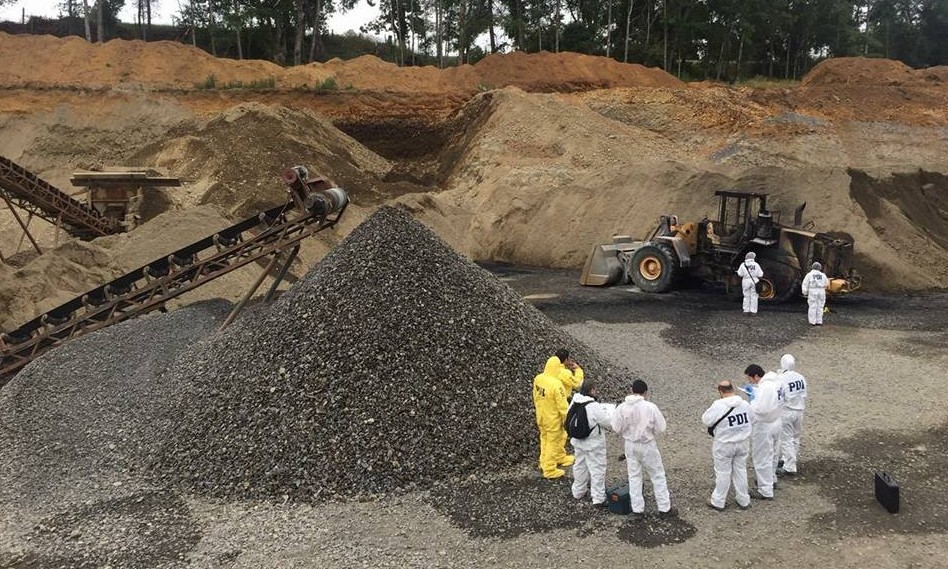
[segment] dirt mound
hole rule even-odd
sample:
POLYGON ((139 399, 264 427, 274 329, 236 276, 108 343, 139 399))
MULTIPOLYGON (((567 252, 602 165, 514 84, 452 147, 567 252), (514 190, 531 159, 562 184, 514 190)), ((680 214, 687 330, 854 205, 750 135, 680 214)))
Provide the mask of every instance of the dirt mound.
POLYGON ((569 52, 554 53, 546 52, 534 53, 514 52, 509 54, 492 54, 477 63, 474 68, 483 86, 490 88, 516 86, 526 91, 539 92, 558 91, 562 92, 617 87, 651 87, 684 88, 685 84, 673 76, 657 68, 647 68, 641 65, 622 63, 614 59, 569 52))
POLYGON ((231 217, 238 218, 284 203, 288 199, 279 175, 289 167, 303 163, 314 172, 331 173, 334 181, 350 190, 352 201, 364 203, 379 199, 383 193, 382 180, 392 165, 337 129, 325 118, 313 112, 257 103, 245 103, 203 119, 189 121, 171 130, 163 137, 139 151, 132 159, 133 163, 147 164, 166 169, 171 174, 188 180, 187 195, 179 191, 168 193, 184 204, 209 203, 223 207, 231 217))
POLYGON ((5 61, 6 72, 0 77, 0 86, 15 86, 108 88, 123 85, 137 85, 162 89, 224 88, 237 87, 313 90, 349 89, 411 93, 475 92, 479 90, 515 85, 530 91, 568 91, 617 86, 649 86, 682 87, 682 83, 664 71, 623 63, 607 58, 570 53, 516 53, 491 55, 474 66, 467 65, 440 70, 435 67, 400 67, 368 55, 346 61, 335 59, 328 62, 285 68, 263 60, 237 60, 218 58, 189 45, 165 41, 153 42, 114 40, 101 44, 91 44, 76 36, 61 38, 50 36, 12 35, 0 32, 0 58, 5 61))
POLYGON ((93 88, 110 87, 122 83, 134 83, 160 88, 192 88, 207 81, 212 75, 217 85, 240 82, 247 84, 279 76, 283 69, 274 63, 257 60, 221 60, 199 49, 183 44, 165 41, 156 42, 130 41, 118 39, 101 44, 91 44, 76 36, 61 38, 50 36, 12 35, 0 33, 0 53, 6 65, 2 80, 5 85, 80 86, 93 88))
POLYGON ((662 203, 674 196, 669 188, 685 181, 669 171, 667 161, 687 159, 672 142, 646 128, 618 123, 569 98, 554 94, 527 94, 514 87, 483 94, 468 105, 481 115, 471 120, 478 128, 460 142, 464 147, 451 149, 457 163, 443 193, 421 197, 408 195, 401 201, 433 227, 440 227, 443 218, 458 210, 468 212, 469 218, 456 216, 454 223, 465 224, 452 230, 439 231, 454 247, 476 258, 539 266, 580 267, 590 246, 602 235, 628 232, 630 227, 645 226, 661 213, 662 203), (661 172, 665 179, 647 172, 661 172))
POLYGON ((59 305, 88 290, 121 274, 106 252, 93 244, 77 241, 71 241, 53 250, 48 251, 29 262, 22 268, 14 270, 5 266, 0 283, 0 330, 9 331, 44 312, 59 305))
POLYGON ((845 57, 825 60, 813 68, 801 81, 801 86, 833 86, 856 85, 870 86, 885 85, 893 86, 911 83, 918 81, 918 74, 910 67, 901 62, 888 59, 879 59, 859 57, 845 57))

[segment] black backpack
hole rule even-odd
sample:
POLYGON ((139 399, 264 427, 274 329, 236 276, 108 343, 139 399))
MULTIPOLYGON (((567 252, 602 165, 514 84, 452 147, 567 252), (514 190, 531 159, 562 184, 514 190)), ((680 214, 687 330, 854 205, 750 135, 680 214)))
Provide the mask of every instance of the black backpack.
POLYGON ((593 401, 588 401, 583 403, 573 403, 570 407, 567 414, 565 426, 567 433, 571 438, 582 439, 588 438, 593 429, 589 425, 586 406, 593 401))

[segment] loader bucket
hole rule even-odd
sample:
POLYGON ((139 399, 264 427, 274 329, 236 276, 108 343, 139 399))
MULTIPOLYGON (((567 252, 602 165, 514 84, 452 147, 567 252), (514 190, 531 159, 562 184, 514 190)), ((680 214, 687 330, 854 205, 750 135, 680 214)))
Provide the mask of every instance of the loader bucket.
POLYGON ((592 249, 585 263, 580 280, 580 284, 586 286, 608 286, 622 283, 626 274, 618 257, 621 252, 633 251, 641 244, 632 242, 628 236, 614 236, 614 243, 596 245, 592 249))

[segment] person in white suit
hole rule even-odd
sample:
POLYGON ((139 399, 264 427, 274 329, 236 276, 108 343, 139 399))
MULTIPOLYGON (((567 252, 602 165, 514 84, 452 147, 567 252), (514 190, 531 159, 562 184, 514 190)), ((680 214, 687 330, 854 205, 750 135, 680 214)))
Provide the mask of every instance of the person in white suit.
POLYGON ((784 354, 780 361, 781 366, 780 379, 784 393, 784 409, 782 419, 781 450, 781 459, 782 465, 777 471, 777 475, 796 475, 798 466, 797 462, 802 432, 803 415, 807 396, 807 382, 803 375, 795 371, 795 358, 790 354, 784 354))
POLYGON ((745 374, 756 387, 754 399, 750 404, 752 423, 752 455, 757 487, 750 495, 756 499, 772 500, 774 496, 774 484, 777 466, 782 423, 783 403, 783 389, 779 383, 777 374, 773 372, 764 373, 760 365, 752 364, 745 369, 745 374))
POLYGON ((616 408, 612 423, 613 430, 624 437, 631 507, 634 518, 643 518, 645 506, 643 491, 643 471, 650 477, 660 518, 673 517, 678 516, 678 510, 672 506, 662 459, 655 439, 656 435, 663 434, 667 427, 664 416, 655 404, 647 400, 648 386, 643 380, 635 380, 632 385, 632 393, 616 408))
POLYGON ((735 498, 740 509, 745 510, 750 507, 750 497, 748 489, 747 462, 751 432, 751 416, 750 405, 735 392, 735 388, 730 381, 723 381, 716 386, 720 397, 702 414, 702 421, 713 437, 712 452, 715 475, 715 488, 707 504, 713 509, 721 511, 725 509, 727 494, 733 482, 735 498))
POLYGON ((570 441, 574 450, 575 460, 573 467, 573 481, 571 489, 573 497, 580 500, 589 492, 594 506, 608 507, 606 500, 606 484, 605 480, 607 461, 605 429, 610 429, 615 408, 614 404, 598 402, 598 387, 588 378, 583 384, 579 393, 573 396, 570 407, 583 406, 586 412, 587 422, 590 429, 588 436, 584 438, 571 437, 570 441))
POLYGON ((820 326, 823 324, 823 315, 826 299, 826 290, 829 285, 829 280, 826 274, 822 273, 822 264, 815 261, 812 265, 812 270, 806 274, 801 284, 802 293, 807 297, 808 307, 808 320, 811 325, 820 326))
POLYGON ((757 255, 753 252, 748 252, 743 263, 738 268, 736 272, 742 279, 741 283, 743 296, 743 312, 746 314, 756 314, 758 309, 758 303, 759 295, 756 289, 756 285, 765 274, 759 264, 755 260, 757 255))

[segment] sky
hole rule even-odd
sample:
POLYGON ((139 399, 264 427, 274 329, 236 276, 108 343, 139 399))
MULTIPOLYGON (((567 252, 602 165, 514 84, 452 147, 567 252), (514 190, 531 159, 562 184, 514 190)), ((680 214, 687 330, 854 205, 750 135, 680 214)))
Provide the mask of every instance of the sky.
MULTIPOLYGON (((27 20, 32 15, 53 18, 57 17, 60 12, 59 6, 64 0, 18 0, 0 7, 0 21, 13 21, 20 22, 24 8, 27 20)), ((373 19, 378 13, 378 7, 369 7, 365 0, 360 0, 357 6, 346 14, 335 14, 329 18, 328 26, 331 31, 341 34, 351 30, 358 32, 359 26, 373 19)), ((152 9, 152 23, 172 24, 172 15, 178 13, 179 0, 157 0, 152 9)), ((136 17, 135 0, 126 0, 126 6, 120 14, 119 19, 125 22, 134 22, 136 17)), ((95 0, 89 0, 90 7, 95 0)), ((81 0, 76 1, 81 4, 81 0)))

